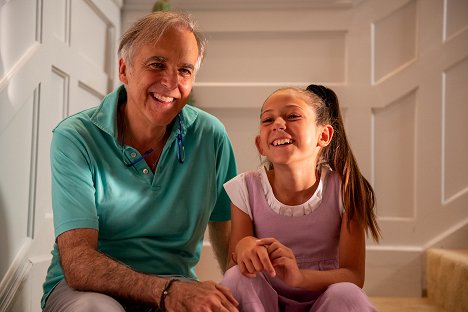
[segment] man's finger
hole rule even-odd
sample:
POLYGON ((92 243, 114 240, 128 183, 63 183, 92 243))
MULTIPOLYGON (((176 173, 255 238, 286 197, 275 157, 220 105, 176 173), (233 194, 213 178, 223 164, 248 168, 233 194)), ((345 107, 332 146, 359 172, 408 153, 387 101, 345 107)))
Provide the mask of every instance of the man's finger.
POLYGON ((231 290, 228 288, 219 284, 216 284, 215 287, 220 291, 221 291, 226 298, 227 299, 228 299, 230 303, 235 304, 233 305, 238 306, 239 303, 238 302, 234 297, 232 294, 231 290))

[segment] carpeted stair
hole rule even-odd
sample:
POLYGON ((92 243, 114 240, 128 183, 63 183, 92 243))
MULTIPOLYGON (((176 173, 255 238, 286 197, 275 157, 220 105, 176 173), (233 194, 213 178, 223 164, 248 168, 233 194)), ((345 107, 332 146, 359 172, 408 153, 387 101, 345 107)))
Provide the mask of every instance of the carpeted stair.
POLYGON ((448 311, 453 312, 468 312, 468 250, 429 249, 427 253, 427 264, 426 268, 427 286, 427 292, 429 300, 448 311))
POLYGON ((383 312, 468 312, 468 250, 437 249, 433 248, 427 251, 426 262, 427 298, 391 298, 375 297, 371 298, 378 311, 383 312))

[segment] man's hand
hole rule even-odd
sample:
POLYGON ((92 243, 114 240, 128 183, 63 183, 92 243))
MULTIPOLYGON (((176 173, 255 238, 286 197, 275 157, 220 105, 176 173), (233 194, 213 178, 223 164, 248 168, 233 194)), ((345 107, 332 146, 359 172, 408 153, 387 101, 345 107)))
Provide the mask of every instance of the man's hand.
POLYGON ((172 286, 165 300, 165 304, 167 311, 171 311, 183 312, 187 311, 194 312, 202 311, 207 312, 236 312, 238 311, 237 307, 238 303, 228 288, 210 281, 200 282, 193 282, 177 281, 172 286))

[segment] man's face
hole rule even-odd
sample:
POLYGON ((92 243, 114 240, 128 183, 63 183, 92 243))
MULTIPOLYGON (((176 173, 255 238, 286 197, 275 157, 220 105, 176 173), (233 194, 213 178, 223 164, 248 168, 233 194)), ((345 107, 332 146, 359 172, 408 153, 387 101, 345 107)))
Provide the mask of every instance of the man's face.
POLYGON ((124 59, 119 59, 119 79, 126 85, 127 95, 127 115, 131 121, 140 123, 144 126, 151 127, 167 126, 175 117, 187 102, 190 94, 195 76, 195 66, 198 56, 198 47, 194 34, 184 28, 172 28, 167 31, 156 44, 147 44, 136 50, 134 55, 132 67, 124 59))

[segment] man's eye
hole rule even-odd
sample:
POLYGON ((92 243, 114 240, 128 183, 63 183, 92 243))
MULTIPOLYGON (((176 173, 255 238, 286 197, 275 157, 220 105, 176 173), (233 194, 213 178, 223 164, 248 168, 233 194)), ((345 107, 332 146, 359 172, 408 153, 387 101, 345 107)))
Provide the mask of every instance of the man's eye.
POLYGON ((292 120, 300 118, 300 115, 296 114, 289 114, 288 117, 288 119, 292 120))
POLYGON ((165 67, 166 66, 162 63, 150 63, 149 66, 150 67, 154 69, 164 69, 165 67))
POLYGON ((267 124, 272 122, 274 120, 271 118, 265 118, 261 120, 262 125, 263 124, 267 124))
POLYGON ((192 74, 192 70, 191 70, 187 68, 182 68, 180 69, 179 70, 180 74, 184 76, 191 76, 192 74))

